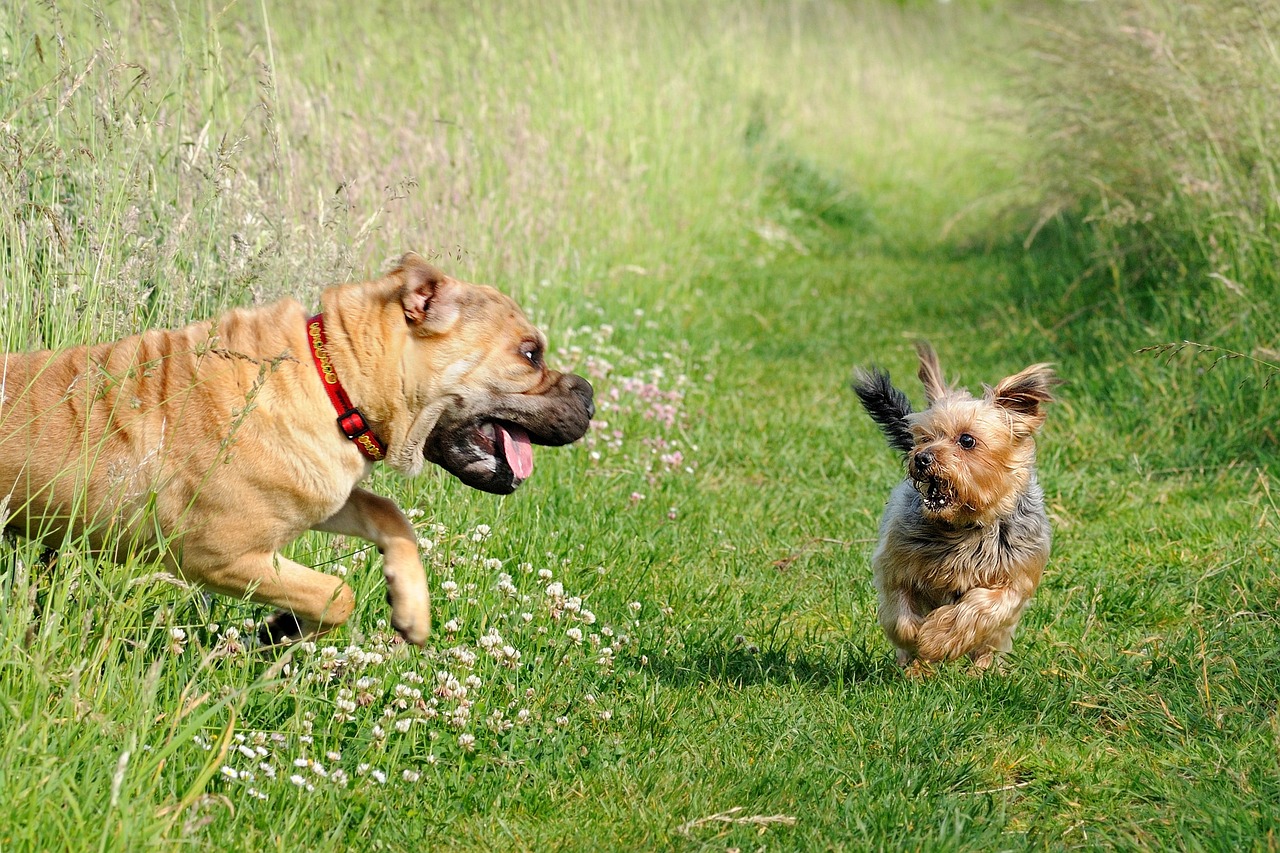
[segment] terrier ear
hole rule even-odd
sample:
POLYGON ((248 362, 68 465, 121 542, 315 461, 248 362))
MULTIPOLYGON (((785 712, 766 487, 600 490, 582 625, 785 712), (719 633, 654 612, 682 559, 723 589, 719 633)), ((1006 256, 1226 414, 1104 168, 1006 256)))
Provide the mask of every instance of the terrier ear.
POLYGON ((406 322, 416 334, 423 335, 442 332, 449 328, 458 317, 458 308, 451 279, 416 253, 408 252, 401 258, 397 267, 391 272, 391 276, 399 276, 402 282, 399 295, 406 322))
POLYGON ((927 404, 931 406, 936 401, 946 395, 948 390, 936 352, 927 342, 919 341, 915 344, 920 363, 918 375, 924 387, 927 404))
POLYGON ((1031 422, 1037 427, 1044 419, 1042 405, 1053 401, 1052 388, 1061 382, 1048 363, 1039 363, 1026 368, 1018 373, 1001 380, 994 388, 986 388, 984 396, 987 401, 1031 422))

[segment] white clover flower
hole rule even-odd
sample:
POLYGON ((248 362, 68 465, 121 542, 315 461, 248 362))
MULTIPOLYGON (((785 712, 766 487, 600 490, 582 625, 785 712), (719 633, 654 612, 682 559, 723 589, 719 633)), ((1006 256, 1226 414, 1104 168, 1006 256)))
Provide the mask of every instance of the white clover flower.
POLYGON ((608 709, 604 709, 599 712, 598 717, 601 721, 607 721, 611 720, 612 716, 612 711, 608 709))
POLYGON ((560 715, 555 718, 555 724, 559 727, 563 728, 569 726, 569 720, 567 716, 560 715))
POLYGON ((432 539, 425 537, 419 537, 417 540, 417 544, 420 550, 425 554, 429 554, 435 549, 436 544, 432 539))
POLYGON ((459 596, 459 586, 454 580, 446 580, 441 583, 441 587, 445 594, 446 599, 450 601, 456 600, 459 596))
POLYGON ((528 612, 522 612, 520 615, 521 621, 527 624, 531 622, 534 617, 532 613, 528 612))
POLYGON ((458 736, 458 745, 464 751, 469 753, 474 751, 475 747, 475 739, 474 735, 467 733, 463 733, 458 736))
POLYGON ((566 630, 567 637, 576 645, 581 644, 583 637, 583 632, 576 626, 566 630))
POLYGON ((172 654, 177 655, 181 655, 184 651, 187 640, 187 633, 182 627, 175 627, 170 630, 170 642, 169 649, 172 654))
POLYGON ((438 759, 433 753, 429 753, 425 758, 426 762, 431 765, 435 765, 438 759))
POLYGON ((412 783, 418 782, 421 777, 419 772, 409 769, 407 769, 402 772, 402 777, 405 782, 412 783))
POLYGON ((394 726, 398 733, 407 733, 410 729, 413 722, 412 718, 403 718, 396 721, 394 726))
POLYGON ((459 729, 465 728, 470 720, 471 714, 470 707, 465 703, 459 705, 449 716, 446 721, 448 725, 454 728, 459 729))
POLYGON ((331 750, 326 753, 326 759, 332 762, 336 763, 341 761, 342 756, 341 752, 331 750))
POLYGON ((371 778, 379 785, 384 785, 386 782, 386 774, 382 771, 378 769, 373 769, 370 774, 371 778))
POLYGON ((405 510, 406 517, 411 519, 423 517, 424 513, 424 510, 415 507, 405 510))
POLYGON ((481 647, 492 653, 494 649, 502 644, 503 640, 497 629, 491 627, 489 631, 483 636, 479 638, 478 642, 481 647))
POLYGON ((550 581, 553 576, 552 569, 544 568, 538 571, 537 575, 540 580, 545 581, 550 581))
POLYGON ((637 601, 633 601, 628 604, 628 608, 634 613, 639 613, 642 608, 641 602, 637 601))
POLYGON ((483 566, 486 570, 495 571, 502 567, 502 560, 497 558, 489 558, 484 560, 483 566))
POLYGON ((448 634, 456 634, 460 628, 459 622, 455 617, 447 622, 442 627, 443 631, 448 634))

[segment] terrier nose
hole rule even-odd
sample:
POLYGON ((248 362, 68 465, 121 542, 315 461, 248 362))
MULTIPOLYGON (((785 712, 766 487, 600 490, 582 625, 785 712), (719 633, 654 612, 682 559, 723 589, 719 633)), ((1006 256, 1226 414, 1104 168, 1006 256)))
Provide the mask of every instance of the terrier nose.
POLYGON ((920 451, 915 456, 916 467, 919 469, 925 469, 931 466, 934 461, 934 455, 928 451, 920 451))

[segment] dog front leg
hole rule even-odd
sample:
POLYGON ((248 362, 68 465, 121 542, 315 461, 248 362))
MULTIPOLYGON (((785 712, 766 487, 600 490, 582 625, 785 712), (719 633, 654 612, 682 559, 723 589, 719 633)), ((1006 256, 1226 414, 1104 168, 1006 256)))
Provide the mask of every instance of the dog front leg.
POLYGON ((918 652, 922 658, 932 661, 953 660, 970 654, 980 667, 989 666, 996 652, 1006 652, 1011 649, 1013 632, 1029 599, 1028 595, 1017 587, 999 588, 974 588, 967 591, 957 602, 937 608, 928 614, 917 635, 918 652))
POLYGON ((407 642, 420 646, 425 643, 431 628, 429 598, 425 573, 419 558, 416 537, 411 524, 394 502, 359 488, 355 488, 342 508, 331 517, 314 526, 315 530, 358 537, 374 543, 383 555, 384 562, 383 573, 387 588, 387 599, 392 611, 392 626, 407 642))
POLYGON ((911 598, 907 590, 900 587, 881 588, 878 593, 878 619, 887 637, 896 646, 896 660, 899 666, 907 667, 916 656, 917 634, 924 618, 915 611, 911 598))

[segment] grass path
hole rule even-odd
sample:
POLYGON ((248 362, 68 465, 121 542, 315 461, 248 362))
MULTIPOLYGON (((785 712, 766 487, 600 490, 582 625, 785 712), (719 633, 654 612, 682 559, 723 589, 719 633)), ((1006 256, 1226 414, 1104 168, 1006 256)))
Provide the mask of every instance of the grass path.
POLYGON ((265 3, 190 12, 119 3, 100 16, 16 3, 2 22, 13 88, 0 93, 16 129, 6 154, 10 180, 0 239, 12 254, 2 321, 13 345, 74 342, 141 317, 163 323, 374 266, 372 259, 426 242, 454 272, 512 289, 552 335, 553 358, 589 374, 600 392, 602 425, 577 447, 539 453, 533 481, 508 499, 478 494, 437 473, 407 483, 380 472, 371 485, 412 510, 431 575, 438 635, 425 652, 391 642, 376 558, 355 543, 316 537, 298 557, 348 577, 360 600, 349 627, 276 660, 245 647, 259 609, 173 589, 144 564, 108 567, 66 548, 55 574, 41 571, 32 545, 16 543, 0 565, 0 850, 378 850, 1275 849, 1280 828, 1280 642, 1274 471, 1256 423, 1224 423, 1213 401, 1247 409, 1257 376, 1170 368, 1143 354, 1145 297, 1120 308, 1106 281, 1076 281, 1080 260, 1051 223, 1032 252, 954 237, 995 232, 1017 175, 1016 139, 1003 121, 976 122, 1000 64, 975 60, 967 45, 1017 31, 1005 12, 929 4, 543 4, 501 13, 441 7, 431 33, 444 46, 387 56, 385 32, 415 11, 394 2, 294 19, 265 3), (930 339, 949 374, 975 388, 1039 360, 1055 361, 1066 381, 1040 441, 1040 473, 1055 529, 1054 555, 1005 673, 976 678, 953 666, 924 682, 903 679, 876 624, 868 561, 881 508, 901 469, 847 388, 853 364, 882 363, 918 402, 911 342, 930 339), (961 208, 970 214, 945 240, 938 236, 961 208))
POLYGON ((693 437, 705 450, 698 479, 646 498, 648 543, 615 532, 611 550, 628 554, 647 596, 670 601, 678 616, 637 650, 651 661, 615 709, 625 734, 572 764, 574 772, 513 807, 463 819, 463 832, 480 846, 508 839, 573 838, 581 846, 707 845, 713 848, 941 847, 1254 846, 1276 828, 1275 627, 1269 610, 1280 587, 1273 565, 1274 546, 1259 547, 1254 531, 1273 522, 1264 479, 1253 472, 1151 474, 1116 455, 1123 443, 1086 395, 1068 385, 1042 442, 1042 470, 1056 529, 1055 553, 1045 583, 1022 628, 1009 674, 976 679, 953 667, 924 684, 901 679, 875 623, 867 560, 881 505, 899 469, 846 390, 851 363, 875 359, 910 378, 910 339, 925 335, 939 347, 949 372, 976 387, 1041 358, 1057 358, 1052 346, 1018 331, 1001 338, 1009 312, 970 322, 986 298, 979 285, 1021 273, 995 257, 899 256, 858 245, 823 257, 791 257, 766 269, 726 270, 677 321, 714 344, 713 381, 700 389, 693 437), (663 526, 665 504, 679 504, 679 522, 663 526), (555 817, 534 805, 551 800, 555 817))
POLYGON ((420 529, 432 536, 438 627, 454 615, 463 626, 425 657, 377 644, 381 596, 374 570, 351 573, 362 601, 351 629, 279 682, 267 660, 226 651, 226 632, 198 626, 260 615, 252 608, 201 603, 94 566, 92 598, 59 579, 42 586, 47 615, 29 649, 16 641, 24 625, 9 617, 10 665, 0 679, 12 725, 0 736, 0 779, 21 819, 0 831, 5 848, 83 848, 77 827, 98 826, 104 850, 186 842, 221 849, 410 849, 439 843, 462 849, 924 849, 1265 847, 1277 827, 1277 578, 1269 475, 1241 468, 1163 473, 1143 470, 1069 360, 1001 304, 1000 284, 1026 272, 1000 255, 891 251, 875 240, 855 239, 818 253, 718 268, 678 304, 641 304, 634 295, 604 309, 619 321, 602 353, 640 353, 688 376, 677 426, 664 434, 643 416, 605 409, 627 437, 596 461, 591 446, 540 455, 535 481, 511 499, 483 497, 437 477, 406 485, 383 477, 376 486, 424 512, 420 529), (903 679, 875 622, 868 558, 880 509, 900 469, 846 388, 852 363, 877 360, 911 389, 911 339, 931 338, 950 373, 975 386, 1042 358, 1057 360, 1068 383, 1041 442, 1041 474, 1055 526, 1055 552, 1039 595, 1024 620, 1007 673, 976 678, 953 666, 924 682, 903 679), (524 706, 534 721, 497 735, 477 723, 478 750, 458 750, 448 726, 418 737, 377 734, 398 719, 390 687, 403 671, 456 667, 447 645, 495 629, 515 636, 526 657, 519 670, 484 669, 475 717, 524 706), (608 668, 556 640, 566 623, 533 616, 550 635, 524 634, 485 593, 492 571, 464 556, 478 546, 526 587, 519 561, 545 565, 618 630, 594 638, 620 647, 608 668), (642 435, 679 441, 692 473, 644 474, 642 435), (236 750, 266 744, 278 769, 249 783, 218 769, 255 767, 236 750), (330 721, 344 694, 359 700, 361 672, 379 679, 348 723, 330 721), (180 657, 166 652, 170 625, 187 625, 191 647, 180 657), (443 599, 444 578, 460 581, 479 606, 443 599), (348 642, 389 656, 358 669, 348 642), (342 658, 349 674, 316 681, 327 661, 342 658), (487 542, 444 532, 477 529, 492 525, 487 542), (643 608, 633 626, 620 616, 634 600, 643 608), (90 625, 82 639, 57 625, 90 625))

